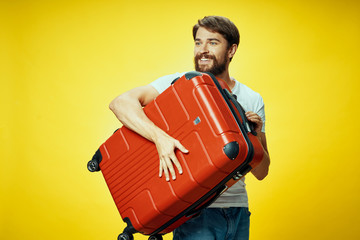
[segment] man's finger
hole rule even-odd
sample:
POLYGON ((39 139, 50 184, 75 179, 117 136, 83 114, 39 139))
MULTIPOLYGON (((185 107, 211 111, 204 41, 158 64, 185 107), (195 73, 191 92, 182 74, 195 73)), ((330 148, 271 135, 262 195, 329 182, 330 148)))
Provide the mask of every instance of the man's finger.
POLYGON ((159 177, 161 178, 162 177, 163 169, 163 165, 161 159, 159 162, 159 177))
POLYGON ((176 156, 177 155, 175 155, 171 157, 172 161, 178 170, 180 175, 181 173, 182 175, 183 171, 181 165, 176 156))
POLYGON ((166 180, 166 181, 170 181, 168 168, 165 160, 162 160, 162 163, 163 167, 162 167, 166 180))
POLYGON ((175 144, 175 147, 179 149, 180 151, 184 153, 188 153, 189 152, 178 140, 175 144))
POLYGON ((173 180, 177 179, 176 178, 176 176, 174 168, 172 162, 170 158, 167 158, 166 161, 167 168, 169 169, 171 175, 173 180))

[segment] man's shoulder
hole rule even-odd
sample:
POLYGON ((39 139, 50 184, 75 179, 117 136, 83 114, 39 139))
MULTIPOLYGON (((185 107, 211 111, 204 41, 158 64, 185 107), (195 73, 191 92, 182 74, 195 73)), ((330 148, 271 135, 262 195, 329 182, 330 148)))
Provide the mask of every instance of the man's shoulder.
POLYGON ((163 76, 150 83, 150 85, 156 89, 159 93, 161 93, 167 88, 170 86, 172 81, 179 77, 180 77, 186 73, 181 73, 177 72, 177 73, 166 75, 163 76))
POLYGON ((249 87, 242 83, 234 79, 236 82, 235 86, 232 91, 237 97, 238 102, 239 102, 246 111, 252 111, 259 114, 259 110, 263 109, 264 104, 262 96, 257 92, 253 90, 249 87))
POLYGON ((235 88, 234 86, 233 92, 234 94, 245 95, 252 98, 258 99, 262 98, 260 94, 252 89, 246 85, 240 82, 235 79, 232 79, 236 81, 235 88))
POLYGON ((181 72, 176 72, 176 73, 165 75, 162 76, 155 80, 154 82, 159 81, 164 81, 176 79, 178 77, 180 77, 186 73, 187 72, 179 73, 181 72))

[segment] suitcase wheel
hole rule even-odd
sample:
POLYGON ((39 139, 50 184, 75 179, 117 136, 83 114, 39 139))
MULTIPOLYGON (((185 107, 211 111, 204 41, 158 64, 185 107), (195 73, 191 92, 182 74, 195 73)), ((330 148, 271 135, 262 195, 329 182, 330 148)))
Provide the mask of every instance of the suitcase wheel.
POLYGON ((91 172, 95 172, 100 170, 99 164, 98 161, 97 161, 93 159, 94 160, 89 161, 87 165, 88 170, 91 172))
POLYGON ((125 233, 121 233, 118 237, 118 240, 133 240, 134 239, 132 234, 131 234, 124 232, 125 233))
POLYGON ((150 240, 163 240, 162 235, 156 234, 158 235, 152 235, 147 239, 150 240))
POLYGON ((90 172, 95 172, 100 171, 100 167, 99 164, 101 163, 102 159, 102 155, 100 151, 100 149, 98 149, 95 153, 90 161, 88 162, 87 167, 90 172))

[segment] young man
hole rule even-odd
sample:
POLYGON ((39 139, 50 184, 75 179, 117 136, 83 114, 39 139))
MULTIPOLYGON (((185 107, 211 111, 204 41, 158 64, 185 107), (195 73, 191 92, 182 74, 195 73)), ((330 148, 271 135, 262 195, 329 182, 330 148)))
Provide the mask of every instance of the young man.
MULTIPOLYGON (((226 17, 210 16, 202 19, 193 27, 193 35, 195 43, 194 54, 195 70, 205 72, 210 72, 227 83, 234 94, 238 96, 238 100, 245 110, 248 120, 255 123, 257 136, 262 144, 264 153, 263 161, 251 172, 257 179, 262 180, 267 176, 270 162, 268 153, 264 128, 265 115, 264 110, 264 104, 261 96, 236 80, 230 77, 228 68, 231 60, 236 52, 239 42, 239 32, 235 25, 226 17)), ((156 126, 144 113, 142 107, 146 105, 167 88, 175 78, 179 77, 184 74, 177 73, 162 77, 147 85, 133 89, 115 98, 110 104, 110 108, 121 122, 126 126, 154 143, 159 154, 159 177, 165 175, 166 181, 176 180, 176 171, 182 175, 182 168, 174 152, 176 148, 185 153, 189 152, 179 141, 173 138, 156 126)), ((248 200, 244 180, 238 182, 217 199, 209 208, 203 210, 201 214, 185 223, 174 231, 174 239, 188 240, 249 239, 249 221, 248 200)))

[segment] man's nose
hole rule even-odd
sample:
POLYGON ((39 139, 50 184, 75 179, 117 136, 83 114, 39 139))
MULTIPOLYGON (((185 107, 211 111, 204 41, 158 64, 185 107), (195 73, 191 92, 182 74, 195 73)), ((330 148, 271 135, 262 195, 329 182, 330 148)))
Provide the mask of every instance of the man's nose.
POLYGON ((204 54, 202 53, 208 53, 209 52, 207 44, 202 44, 200 49, 200 53, 204 54))

